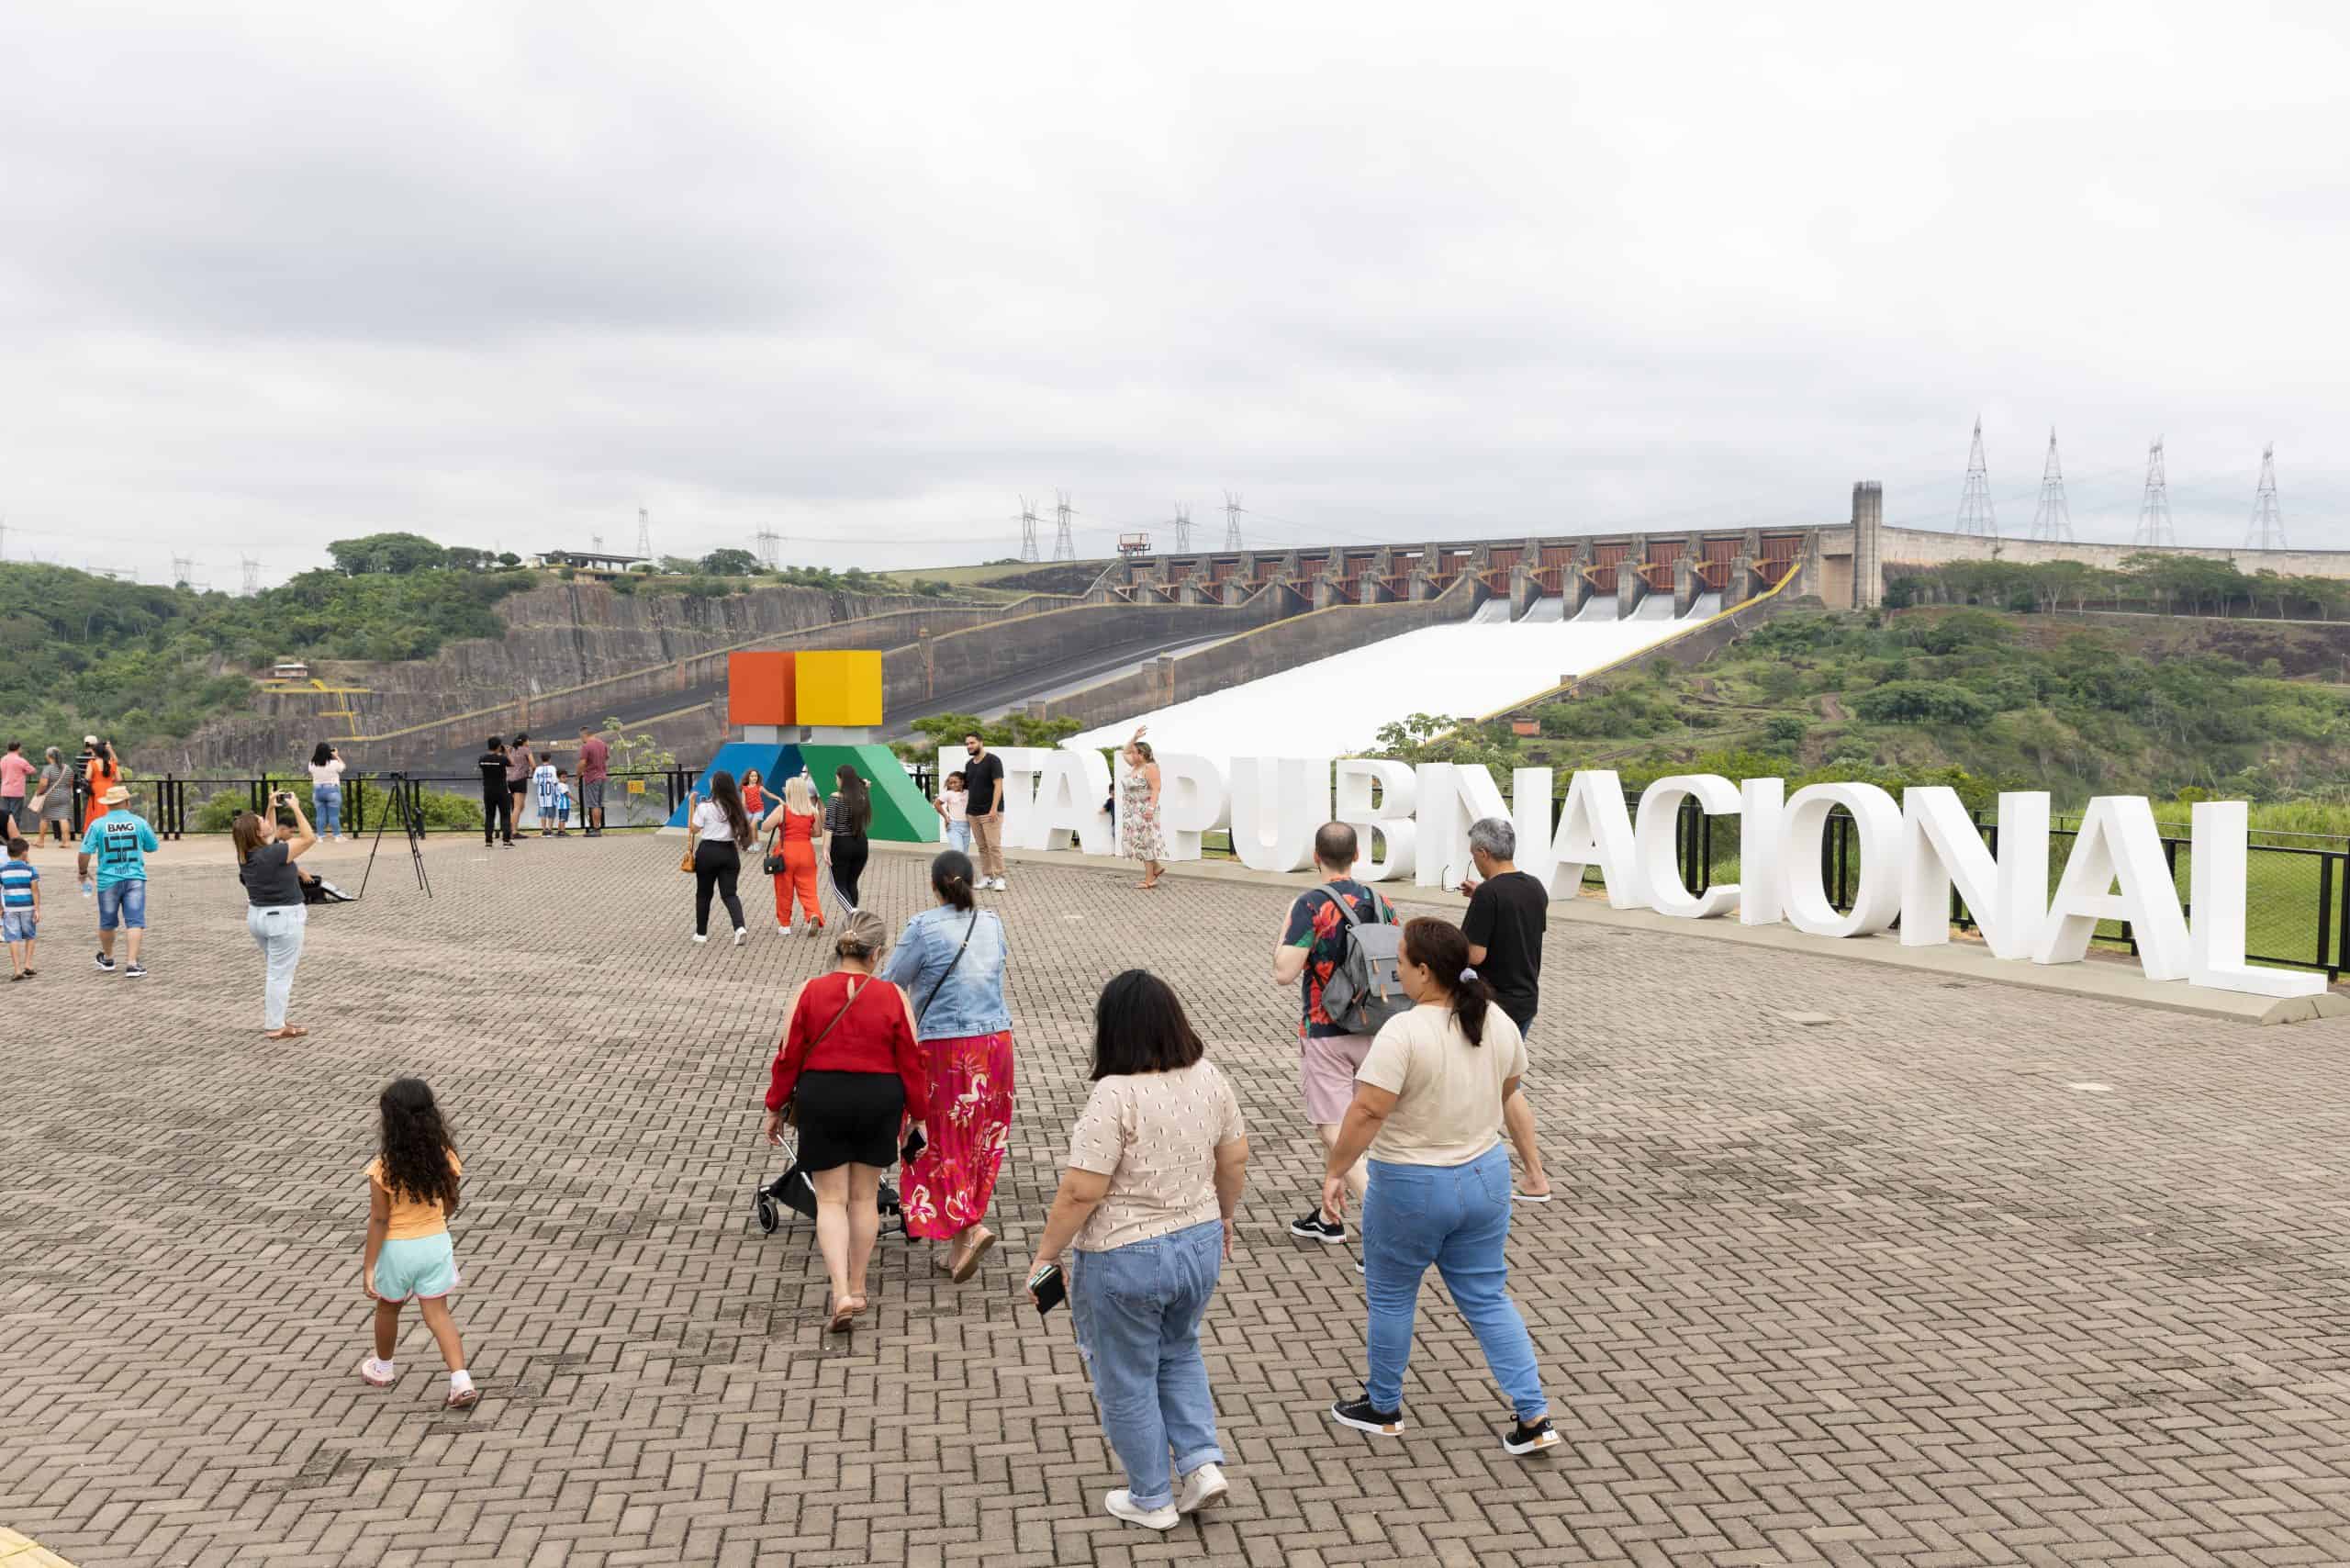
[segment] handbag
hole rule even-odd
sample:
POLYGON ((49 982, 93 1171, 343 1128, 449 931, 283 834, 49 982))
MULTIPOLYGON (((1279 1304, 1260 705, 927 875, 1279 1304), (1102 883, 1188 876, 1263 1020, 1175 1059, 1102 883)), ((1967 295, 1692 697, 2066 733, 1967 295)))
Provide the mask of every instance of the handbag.
MULTIPOLYGON (((852 989, 843 1005, 819 1034, 807 1044, 800 1059, 803 1064, 811 1057, 814 1050, 843 1019, 847 1012, 870 987, 869 982, 867 988, 852 989)), ((794 1093, 787 1102, 780 1114, 786 1124, 797 1127, 796 1088, 795 1084, 794 1093)))
POLYGON ((786 870, 785 863, 779 853, 780 825, 769 836, 769 847, 763 858, 762 867, 764 873, 771 877, 783 875, 786 870))
POLYGON ((680 868, 681 872, 690 873, 695 870, 695 846, 690 843, 681 857, 680 868))
POLYGON ((954 957, 915 1014, 915 1032, 919 1038, 921 1025, 930 1006, 943 989, 946 982, 955 970, 967 950, 975 929, 978 911, 973 909, 963 937, 954 957))

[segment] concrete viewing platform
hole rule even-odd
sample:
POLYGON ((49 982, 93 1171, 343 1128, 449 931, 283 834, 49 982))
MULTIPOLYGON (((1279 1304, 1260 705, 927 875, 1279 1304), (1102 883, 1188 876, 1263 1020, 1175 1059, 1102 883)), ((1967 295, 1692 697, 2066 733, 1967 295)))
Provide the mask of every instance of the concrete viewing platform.
MULTIPOLYGON (((1321 1162, 1296 1105, 1295 992, 1266 979, 1278 924, 1299 880, 1202 867, 1140 894, 1132 865, 1015 861, 1006 894, 1019 1105, 993 1218, 1004 1242, 962 1288, 885 1237, 867 1320, 829 1337, 810 1227, 759 1234, 749 1193, 780 1167, 755 1133, 784 1000, 820 952, 755 917, 749 946, 694 947, 677 840, 644 836, 429 847, 430 901, 388 845, 364 903, 313 912, 294 1002, 308 1039, 261 1039, 261 962, 220 846, 174 844, 155 858, 144 980, 98 975, 65 856, 39 856, 49 908, 38 980, 9 986, 0 1128, 0 1551, 80 1564, 1236 1564, 2341 1563, 2350 1561, 2350 1024, 2251 1030, 2088 988, 2031 989, 1957 947, 1925 964, 1852 962, 1856 943, 1778 946, 1574 903, 1551 921, 1528 1087, 1560 1197, 1514 1215, 1511 1269, 1566 1447, 1529 1462, 1502 1453, 1506 1413, 1440 1283, 1425 1287, 1400 1440, 1337 1429, 1324 1410, 1360 1382, 1364 1312, 1351 1250, 1290 1238, 1321 1162), (1160 1538, 1105 1517, 1100 1495, 1120 1484, 1063 1312, 1041 1325, 1018 1291, 1084 1092, 1094 997, 1111 973, 1137 964, 1168 977, 1241 1096, 1253 1150, 1238 1246, 1203 1332, 1233 1491, 1228 1506, 1160 1538), (357 1278, 376 1090, 401 1071, 432 1081, 467 1159, 455 1310, 484 1399, 467 1414, 441 1409, 439 1358, 410 1314, 389 1391, 357 1381, 370 1309, 357 1278)), ((894 926, 928 902, 919 854, 877 855, 867 898, 894 926)), ((323 848, 327 874, 355 883, 362 844, 323 848)), ((745 876, 750 913, 772 914, 764 878, 745 876)))

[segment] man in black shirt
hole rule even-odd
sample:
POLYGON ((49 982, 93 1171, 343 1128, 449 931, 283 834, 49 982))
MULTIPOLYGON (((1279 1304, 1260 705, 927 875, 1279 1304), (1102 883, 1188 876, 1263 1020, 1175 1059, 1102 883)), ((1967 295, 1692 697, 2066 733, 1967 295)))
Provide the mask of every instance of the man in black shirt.
MULTIPOLYGON (((1494 992, 1496 1002, 1530 1040, 1539 1002, 1539 979, 1547 919, 1548 890, 1541 881, 1515 868, 1515 828, 1507 820, 1488 817, 1472 824, 1468 839, 1477 877, 1460 885, 1471 902, 1462 924, 1472 964, 1494 992)), ((1521 1189, 1513 1194, 1521 1202, 1550 1202, 1550 1186, 1535 1143, 1532 1114, 1521 1087, 1504 1103, 1505 1127, 1525 1170, 1521 1189)))
POLYGON ((1004 770, 1002 759, 988 751, 981 737, 974 732, 964 736, 968 760, 964 768, 967 794, 967 814, 978 874, 974 888, 1003 890, 1006 886, 1002 849, 1004 803, 1004 770))
POLYGON ((483 793, 485 847, 498 841, 511 848, 514 845, 512 796, 509 792, 508 778, 509 755, 502 736, 491 735, 485 752, 476 760, 483 793))

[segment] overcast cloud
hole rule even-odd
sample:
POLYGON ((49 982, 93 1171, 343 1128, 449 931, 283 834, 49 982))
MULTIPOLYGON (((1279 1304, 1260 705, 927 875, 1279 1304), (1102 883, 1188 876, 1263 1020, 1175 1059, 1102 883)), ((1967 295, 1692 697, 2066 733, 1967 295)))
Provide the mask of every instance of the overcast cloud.
POLYGON ((2150 439, 2165 434, 2181 543, 2240 543, 2263 442, 2275 441, 2291 543, 2350 549, 2344 281, 2350 274, 2350 61, 2339 5, 2044 5, 1942 12, 1890 6, 240 6, 227 19, 140 5, 17 7, 0 123, 0 549, 163 577, 175 553, 226 588, 249 553, 273 581, 322 561, 326 539, 402 527, 453 543, 631 549, 642 504, 661 553, 698 554, 775 527, 791 561, 918 567, 1013 554, 1018 497, 1071 492, 1084 554, 1187 502, 1203 541, 1222 540, 1221 489, 1241 492, 1251 544, 1657 524, 1836 520, 1856 478, 1883 479, 1891 520, 1949 527, 1979 410, 2003 532, 2028 528, 2049 425, 2059 429, 2079 537, 2129 538, 2150 439))

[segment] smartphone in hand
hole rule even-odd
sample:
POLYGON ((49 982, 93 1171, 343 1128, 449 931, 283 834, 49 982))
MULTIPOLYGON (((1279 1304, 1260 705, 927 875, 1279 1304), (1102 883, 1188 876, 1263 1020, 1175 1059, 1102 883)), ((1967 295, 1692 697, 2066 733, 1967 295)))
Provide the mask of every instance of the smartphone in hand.
POLYGON ((1063 1271, 1058 1264, 1048 1265, 1029 1279, 1028 1287, 1035 1296, 1040 1319, 1066 1299, 1066 1282, 1063 1271))

